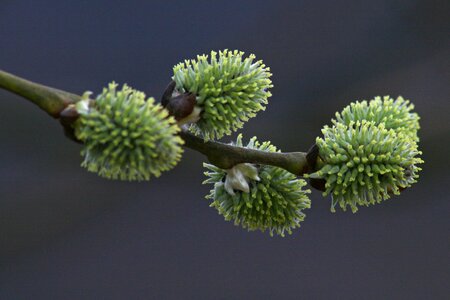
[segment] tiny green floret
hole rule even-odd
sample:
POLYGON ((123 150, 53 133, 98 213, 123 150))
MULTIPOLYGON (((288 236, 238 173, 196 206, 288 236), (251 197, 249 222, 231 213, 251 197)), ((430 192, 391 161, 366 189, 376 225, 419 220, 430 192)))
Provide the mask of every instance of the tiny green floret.
POLYGON ((271 77, 270 69, 264 65, 262 61, 256 61, 253 53, 244 59, 244 52, 223 50, 218 53, 212 51, 210 55, 199 55, 196 60, 188 60, 175 66, 173 79, 176 83, 176 93, 190 92, 196 95, 196 106, 201 109, 200 119, 191 125, 191 130, 194 134, 202 136, 205 140, 218 139, 225 135, 229 135, 243 126, 244 122, 255 116, 258 111, 264 110, 271 95, 269 88, 273 87, 271 77))
POLYGON ((155 103, 153 98, 146 99, 146 95, 123 84, 122 90, 117 90, 117 84, 111 83, 94 101, 86 98, 78 102, 76 108, 80 115, 75 124, 75 135, 85 144, 81 153, 84 158, 82 166, 99 175, 106 178, 132 181, 149 180, 151 176, 159 177, 161 173, 174 167, 181 158, 183 141, 177 134, 180 130, 175 121, 161 105, 155 103))
MULTIPOLYGON (((204 174, 209 177, 204 183, 214 184, 214 188, 206 198, 212 200, 211 207, 215 208, 228 221, 234 221, 234 225, 240 225, 250 231, 259 230, 263 231, 268 230, 271 236, 275 233, 284 237, 286 232, 291 234, 293 229, 298 228, 305 217, 303 210, 310 207, 310 200, 307 195, 311 191, 302 189, 306 184, 305 180, 299 179, 291 173, 281 168, 264 165, 253 165, 257 174, 248 166, 240 168, 240 164, 234 167, 238 170, 244 170, 243 175, 248 181, 243 189, 229 190, 227 177, 234 173, 229 170, 224 170, 210 164, 203 164, 209 170, 204 174)), ((259 143, 254 136, 245 147, 264 151, 275 152, 280 151, 268 142, 259 143)), ((240 135, 237 140, 236 145, 242 147, 242 138, 240 135)), ((231 187, 240 186, 230 183, 231 187)))
POLYGON ((421 169, 417 165, 424 162, 417 156, 421 154, 415 141, 407 136, 392 129, 387 129, 384 123, 378 124, 364 120, 360 121, 350 121, 348 125, 337 123, 332 127, 325 126, 322 131, 324 138, 318 137, 316 143, 319 148, 320 157, 318 171, 306 176, 313 178, 320 178, 326 180, 324 196, 331 194, 332 198, 331 209, 334 213, 337 203, 345 211, 348 205, 354 213, 358 210, 358 206, 366 206, 377 203, 389 198, 391 193, 397 195, 403 189, 411 186, 416 180, 421 169))
POLYGON ((343 109, 340 113, 336 113, 336 119, 331 121, 335 124, 340 123, 348 125, 352 122, 367 120, 379 124, 383 123, 386 129, 392 129, 399 133, 406 135, 415 141, 419 141, 417 133, 420 128, 419 119, 420 119, 417 113, 413 112, 414 106, 409 100, 405 100, 400 96, 395 100, 389 96, 385 96, 382 98, 378 96, 369 101, 357 101, 350 104, 343 109))

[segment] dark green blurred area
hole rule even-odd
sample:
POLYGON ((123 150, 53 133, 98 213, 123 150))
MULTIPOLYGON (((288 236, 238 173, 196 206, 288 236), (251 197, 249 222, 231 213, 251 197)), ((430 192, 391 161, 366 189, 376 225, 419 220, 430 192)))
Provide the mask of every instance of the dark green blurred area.
POLYGON ((170 79, 172 66, 181 60, 214 50, 229 48, 253 53, 271 67, 275 87, 268 109, 249 122, 243 131, 246 139, 256 135, 261 140, 270 140, 284 151, 306 151, 337 111, 351 101, 382 95, 402 96, 412 101, 421 117, 420 143, 425 162, 419 183, 382 204, 360 210, 357 214, 329 211, 330 200, 313 191, 313 203, 301 228, 287 238, 270 238, 267 233, 249 232, 224 221, 204 199, 209 187, 201 185, 203 157, 187 149, 178 168, 150 182, 132 183, 106 181, 80 168, 80 146, 66 139, 57 123, 28 102, 0 89, 0 299, 299 299, 343 298, 348 299, 445 299, 449 293, 450 267, 450 198, 448 194, 450 138, 450 2, 445 0, 319 1, 36 1, 0 2, 0 68, 26 78, 80 94, 87 89, 97 93, 110 81, 129 84, 158 99, 170 79))

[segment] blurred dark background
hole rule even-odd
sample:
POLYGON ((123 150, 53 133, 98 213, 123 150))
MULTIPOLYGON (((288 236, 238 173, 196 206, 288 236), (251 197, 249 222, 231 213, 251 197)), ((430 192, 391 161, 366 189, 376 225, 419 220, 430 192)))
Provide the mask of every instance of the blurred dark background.
POLYGON ((448 192, 450 159, 450 0, 308 1, 15 1, 0 0, 0 68, 26 78, 78 93, 90 90, 98 93, 110 80, 128 84, 159 98, 170 78, 172 66, 181 60, 214 50, 229 48, 254 53, 272 68, 275 87, 268 109, 249 122, 243 131, 246 137, 257 136, 262 140, 270 140, 285 151, 306 151, 336 111, 351 101, 380 95, 403 96, 412 100, 422 118, 420 136, 425 163, 419 184, 382 204, 362 209, 356 214, 329 211, 330 200, 315 191, 312 195, 313 204, 302 227, 289 237, 279 238, 256 232, 248 232, 225 221, 208 204, 204 197, 210 187, 201 186, 203 157, 187 149, 178 168, 146 183, 128 183, 107 181, 80 168, 80 146, 65 139, 58 123, 26 101, 0 89, 0 299, 402 299, 449 299, 450 197, 448 192))

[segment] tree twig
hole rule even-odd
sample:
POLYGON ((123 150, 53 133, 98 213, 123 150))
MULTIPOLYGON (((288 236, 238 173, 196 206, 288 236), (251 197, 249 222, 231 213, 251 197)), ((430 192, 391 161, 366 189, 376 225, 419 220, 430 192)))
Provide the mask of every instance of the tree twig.
POLYGON ((283 168, 292 173, 297 175, 301 175, 308 171, 308 167, 306 156, 307 154, 303 152, 291 152, 287 153, 279 152, 268 152, 259 150, 240 147, 234 145, 211 141, 206 142, 202 139, 187 132, 188 131, 183 131, 179 134, 185 140, 185 146, 204 154, 212 164, 224 169, 228 169, 237 164, 244 163, 251 163, 268 165, 272 165, 283 168))
MULTIPOLYGON (((308 171, 307 153, 301 152, 292 152, 288 153, 276 152, 267 152, 259 150, 245 148, 213 141, 205 141, 199 137, 193 135, 184 130, 179 134, 185 140, 185 146, 201 153, 205 155, 212 164, 224 169, 228 169, 237 164, 244 163, 252 163, 277 166, 297 175, 302 175, 308 171)), ((75 94, 32 82, 6 72, 0 70, 0 87, 21 96, 40 107, 43 110, 55 118, 59 118, 62 111, 70 104, 76 103, 82 98, 75 94)))
POLYGON ((60 112, 68 105, 76 102, 80 100, 80 96, 64 91, 52 88, 47 86, 32 82, 14 75, 1 70, 0 71, 0 87, 21 96, 35 104, 55 118, 59 118, 60 112))

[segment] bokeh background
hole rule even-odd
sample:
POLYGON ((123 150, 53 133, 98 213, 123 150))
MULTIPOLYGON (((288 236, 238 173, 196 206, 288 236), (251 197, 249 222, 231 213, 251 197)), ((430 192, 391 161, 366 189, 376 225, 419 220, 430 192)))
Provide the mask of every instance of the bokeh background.
POLYGON ((0 0, 0 68, 32 80, 78 93, 90 90, 97 93, 111 80, 128 84, 159 98, 170 78, 172 66, 183 59, 218 49, 238 49, 255 54, 272 68, 275 87, 268 109, 247 124, 243 132, 248 139, 254 135, 272 142, 285 151, 306 151, 336 111, 351 101, 380 95, 403 96, 412 100, 421 116, 421 146, 425 163, 419 184, 382 204, 362 209, 356 214, 329 211, 330 200, 313 191, 313 204, 301 229, 285 239, 258 232, 248 232, 225 221, 208 204, 204 197, 209 187, 201 185, 203 156, 186 149, 183 161, 176 169, 146 183, 128 183, 107 181, 80 168, 80 146, 66 139, 57 123, 28 102, 6 91, 0 92, 0 299, 428 299, 445 299, 450 293, 449 153, 450 149, 450 0, 311 1, 114 1, 0 0))

